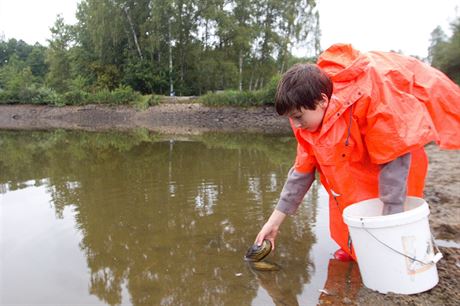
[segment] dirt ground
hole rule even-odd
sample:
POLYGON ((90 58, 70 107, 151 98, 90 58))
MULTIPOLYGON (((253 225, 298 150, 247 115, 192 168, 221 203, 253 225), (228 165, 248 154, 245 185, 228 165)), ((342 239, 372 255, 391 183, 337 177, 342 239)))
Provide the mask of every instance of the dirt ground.
MULTIPOLYGON (((51 129, 55 128, 93 130, 145 128, 149 130, 164 133, 187 134, 195 134, 208 131, 256 132, 273 134, 290 132, 290 128, 285 119, 276 115, 273 107, 237 108, 228 107, 222 108, 210 108, 194 103, 169 103, 155 106, 143 111, 124 106, 115 107, 91 105, 85 106, 57 107, 26 105, 0 105, 0 129, 51 129)), ((436 145, 428 145, 426 148, 430 161, 425 198, 430 205, 431 212, 430 219, 433 234, 438 241, 444 257, 437 265, 440 279, 439 284, 430 291, 419 294, 407 296, 392 294, 383 295, 363 287, 358 273, 351 273, 355 277, 342 280, 351 286, 355 284, 356 290, 340 290, 332 294, 321 296, 320 304, 345 305, 460 305, 460 151, 441 151, 436 145)))
POLYGON ((71 129, 94 130, 145 128, 149 130, 163 133, 184 134, 194 134, 209 131, 240 131, 268 133, 282 133, 289 132, 289 127, 286 121, 281 118, 274 112, 273 107, 260 107, 242 108, 230 107, 220 108, 203 106, 197 103, 178 103, 161 104, 142 111, 126 106, 105 106, 95 105, 59 107, 28 105, 0 105, 0 129, 49 129, 56 128, 71 129))

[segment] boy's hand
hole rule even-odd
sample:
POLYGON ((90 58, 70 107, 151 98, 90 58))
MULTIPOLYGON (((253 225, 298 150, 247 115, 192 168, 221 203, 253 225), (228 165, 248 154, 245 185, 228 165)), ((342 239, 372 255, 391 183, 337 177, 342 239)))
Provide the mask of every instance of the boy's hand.
POLYGON ((256 245, 260 246, 262 243, 264 239, 268 239, 271 243, 273 251, 275 248, 275 240, 278 233, 278 227, 275 226, 267 222, 262 228, 258 235, 257 236, 255 242, 256 245))
POLYGON ((283 221, 286 216, 286 214, 282 212, 275 209, 269 219, 264 225, 258 234, 256 238, 255 243, 259 246, 261 245, 264 239, 269 239, 272 245, 272 250, 276 249, 275 248, 275 240, 279 230, 279 228, 283 221))

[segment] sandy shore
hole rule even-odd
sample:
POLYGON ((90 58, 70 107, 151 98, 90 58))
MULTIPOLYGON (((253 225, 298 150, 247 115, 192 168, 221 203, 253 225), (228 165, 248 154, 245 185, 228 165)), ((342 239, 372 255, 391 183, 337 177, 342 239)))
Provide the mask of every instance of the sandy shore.
MULTIPOLYGON (((168 103, 153 107, 143 111, 124 106, 115 107, 94 105, 65 107, 58 107, 27 105, 0 105, 0 129, 52 129, 57 128, 91 130, 125 129, 142 128, 163 133, 194 134, 209 131, 253 132, 276 134, 290 133, 290 128, 286 119, 278 116, 272 107, 238 108, 227 107, 221 108, 210 108, 194 103, 168 103)), ((426 184, 426 198, 431 208, 430 222, 433 234, 439 241, 444 257, 438 264, 440 283, 430 291, 416 295, 406 296, 389 294, 383 295, 376 293, 361 286, 357 294, 350 295, 350 292, 337 293, 336 296, 323 296, 321 303, 338 305, 342 304, 355 305, 457 305, 460 300, 460 157, 460 151, 442 151, 436 146, 428 144, 427 149, 430 160, 429 172, 426 184)))
POLYGON ((266 133, 290 133, 290 128, 287 120, 277 115, 273 107, 254 107, 248 108, 224 107, 220 108, 203 106, 196 103, 167 103, 152 107, 142 111, 126 106, 104 106, 96 105, 59 107, 26 105, 0 105, 0 129, 50 129, 54 128, 96 130, 144 128, 153 131, 165 133, 188 134, 209 131, 244 131, 266 133))

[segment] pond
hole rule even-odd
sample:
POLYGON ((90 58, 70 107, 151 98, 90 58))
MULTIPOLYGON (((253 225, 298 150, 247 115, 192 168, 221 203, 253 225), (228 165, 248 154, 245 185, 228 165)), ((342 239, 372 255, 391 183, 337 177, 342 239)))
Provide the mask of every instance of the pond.
POLYGON ((278 237, 276 251, 269 255, 269 260, 281 266, 281 270, 273 272, 255 272, 243 260, 243 256, 276 204, 287 173, 295 157, 295 141, 292 136, 210 133, 197 136, 168 136, 141 130, 126 132, 83 132, 56 130, 52 131, 0 131, 0 249, 1 255, 0 278, 0 304, 55 305, 83 304, 90 305, 315 305, 327 279, 329 261, 336 246, 329 237, 328 224, 327 195, 323 188, 315 183, 295 216, 286 219, 278 237))

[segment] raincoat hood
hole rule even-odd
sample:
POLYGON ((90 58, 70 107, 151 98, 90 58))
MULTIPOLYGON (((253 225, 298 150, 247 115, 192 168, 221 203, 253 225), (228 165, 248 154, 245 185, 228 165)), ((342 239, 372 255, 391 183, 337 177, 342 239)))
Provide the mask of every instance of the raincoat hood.
MULTIPOLYGON (((431 141, 435 141, 444 149, 460 149, 460 87, 438 70, 414 58, 405 56, 392 52, 360 52, 348 44, 335 44, 322 53, 317 62, 318 66, 328 74, 334 83, 334 93, 332 105, 332 111, 343 110, 342 104, 347 102, 353 104, 360 96, 369 97, 371 110, 375 112, 367 115, 379 116, 382 124, 386 121, 390 126, 396 124, 396 128, 389 127, 396 132, 403 133, 405 138, 420 138, 422 144, 424 137, 420 137, 426 129, 433 129, 431 141), (408 127, 409 124, 416 128, 408 127)), ((325 119, 334 118, 326 115, 325 119)), ((387 128, 383 124, 381 128, 387 128)))
POLYGON ((360 56, 362 54, 357 50, 353 49, 351 45, 343 44, 335 44, 321 54, 318 60, 318 64, 329 76, 333 82, 343 82, 352 80, 362 73, 369 62, 367 58, 360 56))

